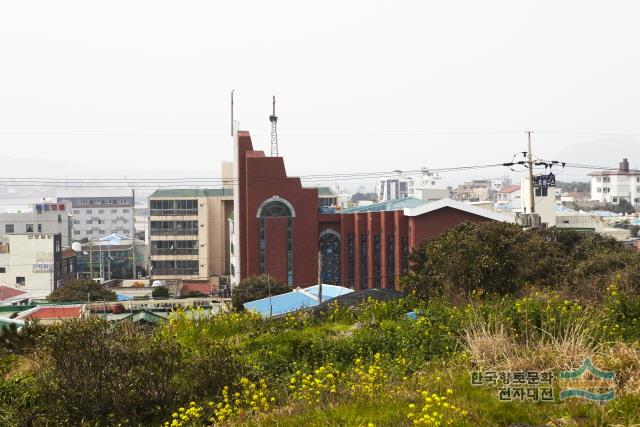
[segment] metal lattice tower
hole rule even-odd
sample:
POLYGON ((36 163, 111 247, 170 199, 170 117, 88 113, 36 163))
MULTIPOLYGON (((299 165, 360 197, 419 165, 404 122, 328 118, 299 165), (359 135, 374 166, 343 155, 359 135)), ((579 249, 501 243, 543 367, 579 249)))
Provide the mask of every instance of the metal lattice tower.
POLYGON ((271 123, 271 157, 278 157, 278 150, 277 127, 277 117, 275 111, 275 96, 273 96, 273 110, 272 115, 268 116, 271 123))

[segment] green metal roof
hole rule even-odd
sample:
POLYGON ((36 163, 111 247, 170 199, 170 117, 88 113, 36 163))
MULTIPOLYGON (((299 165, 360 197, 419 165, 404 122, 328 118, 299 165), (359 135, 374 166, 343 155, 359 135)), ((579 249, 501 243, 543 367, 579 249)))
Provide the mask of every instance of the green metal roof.
POLYGON ((218 188, 214 189, 159 189, 153 192, 149 197, 154 198, 181 197, 225 197, 223 196, 232 197, 233 195, 233 189, 223 188, 218 188))
POLYGON ((410 197, 406 198, 394 199, 387 201, 370 205, 351 208, 341 210, 340 213, 344 214, 351 213, 371 212, 390 211, 402 210, 406 208, 415 208, 426 204, 426 201, 410 197))
POLYGON ((318 193, 318 197, 335 197, 338 195, 329 187, 317 187, 318 193))

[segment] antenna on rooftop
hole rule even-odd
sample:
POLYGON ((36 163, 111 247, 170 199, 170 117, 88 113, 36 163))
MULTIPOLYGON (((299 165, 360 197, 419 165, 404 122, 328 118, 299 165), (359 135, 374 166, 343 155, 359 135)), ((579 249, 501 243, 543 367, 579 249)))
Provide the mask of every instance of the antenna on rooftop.
POLYGON ((274 95, 273 98, 273 110, 272 115, 268 116, 271 123, 271 157, 278 157, 278 149, 277 128, 277 121, 278 117, 276 116, 275 107, 276 100, 274 95))

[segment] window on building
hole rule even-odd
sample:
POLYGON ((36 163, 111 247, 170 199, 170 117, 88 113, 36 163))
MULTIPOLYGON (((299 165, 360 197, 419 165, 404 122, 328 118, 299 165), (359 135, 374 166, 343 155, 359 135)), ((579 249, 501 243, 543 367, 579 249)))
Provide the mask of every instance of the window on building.
POLYGON ((613 203, 617 203, 618 202, 618 198, 617 197, 613 197, 612 200, 613 203))
POLYGON ((93 231, 91 230, 87 230, 86 233, 88 235, 92 235, 93 233, 93 231))
POLYGON ((91 209, 87 209, 86 212, 88 214, 92 214, 92 210, 91 209))
POLYGON ((113 214, 116 214, 117 213, 117 209, 111 209, 111 211, 109 211, 113 214))
POLYGON ((125 213, 129 213, 129 209, 123 209, 122 212, 125 213))
POLYGON ((76 209, 74 211, 73 209, 73 214, 78 215, 80 214, 80 210, 76 209))
POLYGON ((386 270, 388 288, 395 288, 395 244, 393 235, 388 235, 387 238, 387 272, 386 270))
POLYGON ((608 183, 610 182, 610 177, 603 177, 602 181, 608 183))
POLYGON ((374 276, 374 288, 381 288, 381 242, 380 235, 377 234, 373 236, 373 247, 374 251, 373 258, 374 266, 373 264, 374 276))
POLYGON ((360 285, 361 289, 366 289, 368 286, 368 259, 367 242, 367 238, 366 234, 361 234, 360 237, 360 285))
POLYGON ((6 268, 4 267, 0 267, 0 273, 6 273, 6 268))
POLYGON ((347 273, 348 279, 348 286, 353 288, 355 285, 354 281, 355 279, 355 237, 352 233, 348 235, 348 269, 347 273))
POLYGON ((5 224, 5 233, 14 233, 14 224, 5 224))
POLYGON ((80 233, 80 231, 78 230, 74 230, 74 235, 79 235, 80 233))
POLYGON ((42 233, 42 224, 37 224, 37 231, 38 233, 42 233))
POLYGON ((536 187, 535 190, 535 196, 540 197, 546 197, 548 194, 548 188, 546 187, 536 187))
POLYGON ((338 285, 340 284, 340 276, 341 272, 340 265, 340 238, 337 233, 329 232, 322 235, 319 240, 319 246, 321 257, 321 273, 320 275, 322 283, 338 285))
POLYGON ((62 223, 62 215, 58 214, 57 217, 58 223, 62 223))
POLYGON ((259 208, 260 216, 258 219, 259 223, 259 265, 260 273, 266 272, 266 258, 265 217, 287 217, 286 229, 287 251, 287 280, 289 285, 293 285, 293 252, 292 213, 288 205, 281 201, 274 200, 267 203, 259 208))
POLYGON ((25 229, 26 232, 29 233, 33 233, 34 231, 34 225, 32 224, 26 224, 25 229))
POLYGON ((596 190, 597 193, 601 193, 602 192, 602 188, 601 187, 597 187, 596 190))
POLYGON ((21 286, 25 286, 26 285, 26 281, 25 277, 19 276, 17 276, 16 279, 16 284, 21 286))
POLYGON ((86 220, 86 224, 92 224, 92 220, 86 220))
POLYGON ((401 246, 402 254, 402 270, 405 274, 408 271, 409 267, 409 246, 408 237, 403 237, 401 238, 401 242, 402 248, 401 246))
POLYGON ((610 193, 610 188, 608 187, 603 187, 602 192, 605 193, 610 193))

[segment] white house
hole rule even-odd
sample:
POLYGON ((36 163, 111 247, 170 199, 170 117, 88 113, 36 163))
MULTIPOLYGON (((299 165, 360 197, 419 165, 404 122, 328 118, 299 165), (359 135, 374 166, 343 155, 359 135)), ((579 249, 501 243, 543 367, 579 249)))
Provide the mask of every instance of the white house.
POLYGON ((512 185, 503 187, 498 191, 496 205, 503 207, 510 207, 514 209, 520 207, 521 203, 521 189, 520 185, 512 185))
POLYGON ((630 170, 628 161, 625 157, 620 164, 617 170, 594 171, 589 174, 591 177, 591 200, 603 203, 610 203, 617 204, 623 199, 635 205, 640 205, 640 170, 630 170))

